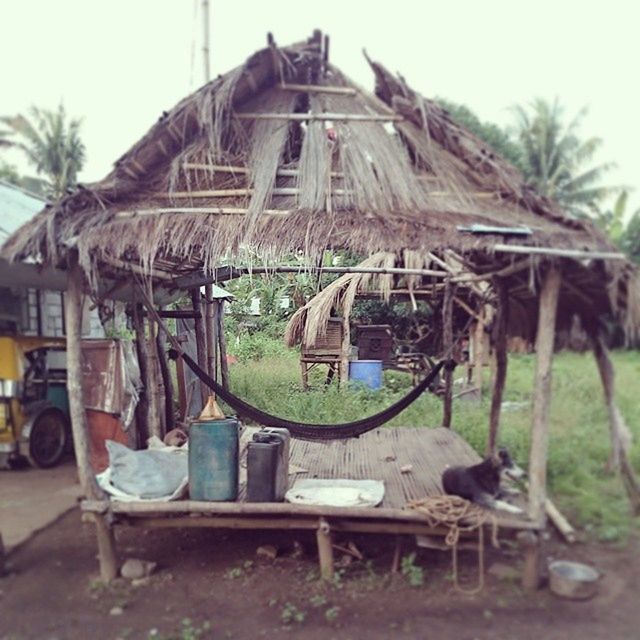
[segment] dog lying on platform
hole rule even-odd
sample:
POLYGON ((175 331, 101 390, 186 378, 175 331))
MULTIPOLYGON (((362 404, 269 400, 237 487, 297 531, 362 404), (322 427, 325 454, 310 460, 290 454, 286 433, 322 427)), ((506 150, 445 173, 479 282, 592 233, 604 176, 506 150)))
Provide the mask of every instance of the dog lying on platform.
POLYGON ((446 494, 459 496, 484 507, 501 510, 516 514, 522 513, 521 509, 503 500, 508 495, 517 495, 519 491, 501 487, 501 480, 506 477, 515 479, 524 477, 525 472, 514 463, 510 455, 506 449, 500 449, 497 454, 488 457, 480 463, 469 467, 454 467, 446 469, 442 475, 442 485, 446 494))

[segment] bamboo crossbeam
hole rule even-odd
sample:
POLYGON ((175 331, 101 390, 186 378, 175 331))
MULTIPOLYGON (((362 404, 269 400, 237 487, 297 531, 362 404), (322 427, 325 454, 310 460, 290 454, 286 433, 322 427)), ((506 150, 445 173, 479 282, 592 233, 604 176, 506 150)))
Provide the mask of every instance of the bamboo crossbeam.
MULTIPOLYGON (((210 516, 259 516, 264 518, 289 516, 296 517, 319 517, 332 518, 332 524, 340 522, 346 527, 349 520, 353 526, 360 521, 371 526, 371 531, 375 531, 384 521, 406 522, 429 526, 423 515, 412 510, 386 507, 364 508, 304 505, 287 503, 205 502, 201 501, 183 500, 168 502, 145 501, 137 502, 129 502, 90 500, 84 500, 81 504, 82 511, 92 513, 111 513, 132 518, 149 518, 174 515, 202 514, 203 518, 210 516)), ((514 518, 507 514, 497 515, 500 528, 526 529, 538 529, 540 524, 527 520, 514 518)))
POLYGON ((520 245, 495 244, 492 248, 493 251, 500 253, 513 253, 542 255, 583 259, 626 260, 625 254, 618 252, 595 251, 567 249, 559 249, 548 247, 543 247, 520 245))
MULTIPOLYGON (((178 199, 187 198, 209 198, 226 197, 249 196, 254 194, 254 188, 237 188, 235 189, 226 189, 193 191, 180 191, 168 193, 159 193, 153 194, 158 197, 178 199)), ((293 187, 277 187, 271 190, 271 195, 276 196, 289 196, 300 194, 300 189, 293 187)), ((334 195, 345 195, 347 192, 341 188, 333 191, 334 195)))
MULTIPOLYGON (((121 219, 125 219, 148 216, 168 214, 191 214, 214 215, 245 215, 249 212, 248 208, 228 207, 174 207, 172 208, 162 208, 146 209, 127 211, 121 211, 116 213, 116 218, 121 219)), ((287 215, 293 212, 293 210, 266 209, 261 212, 261 215, 276 216, 287 215)))
POLYGON ((282 83, 277 87, 280 89, 298 92, 317 93, 322 93, 340 95, 346 95, 353 96, 357 95, 357 90, 351 87, 329 86, 312 85, 306 84, 282 83))
POLYGON ((310 266, 304 267, 286 266, 262 267, 222 267, 215 269, 213 273, 208 275, 200 274, 187 275, 176 278, 173 282, 176 288, 188 289, 199 286, 203 286, 211 282, 217 283, 229 280, 247 274, 297 273, 314 273, 319 271, 325 273, 337 273, 341 274, 352 273, 397 274, 432 276, 444 278, 448 276, 447 272, 423 269, 386 268, 366 267, 318 267, 310 266))
POLYGON ((405 120, 402 116, 391 114, 351 114, 329 113, 272 113, 250 112, 238 112, 234 114, 238 119, 249 120, 272 120, 311 121, 351 121, 374 122, 399 122, 405 120))
MULTIPOLYGON (((248 175, 250 173, 250 169, 246 167, 226 165, 219 165, 203 163, 193 163, 187 162, 182 165, 184 169, 199 170, 204 170, 218 172, 244 175, 248 175)), ((277 176, 282 177, 296 177, 299 173, 299 169, 291 169, 281 168, 277 170, 277 176)), ((336 178, 343 178, 345 173, 337 171, 331 171, 330 176, 336 178)))

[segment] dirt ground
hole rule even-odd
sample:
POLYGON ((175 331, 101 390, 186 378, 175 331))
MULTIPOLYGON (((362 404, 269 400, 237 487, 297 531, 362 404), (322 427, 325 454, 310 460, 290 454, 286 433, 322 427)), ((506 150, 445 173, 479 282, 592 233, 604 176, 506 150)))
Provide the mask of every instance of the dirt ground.
MULTIPOLYGON (((409 575, 390 575, 394 538, 362 536, 353 539, 365 555, 365 561, 355 561, 340 571, 336 580, 329 586, 318 581, 314 541, 310 534, 169 529, 150 532, 125 527, 117 532, 120 555, 158 562, 156 573, 136 586, 122 578, 108 588, 98 582, 93 526, 81 523, 78 511, 72 511, 10 555, 10 573, 0 579, 0 636, 1 640, 36 639, 59 640, 164 638, 303 638, 307 640, 339 638, 413 638, 447 640, 513 640, 628 639, 640 637, 640 544, 634 540, 624 549, 582 545, 569 549, 552 540, 545 549, 550 556, 590 561, 603 573, 598 596, 587 602, 562 601, 543 589, 532 595, 523 593, 512 575, 498 578, 490 572, 483 593, 467 597, 453 591, 448 553, 418 549, 415 562, 404 561, 409 575), (276 545, 279 553, 275 561, 256 556, 256 548, 268 544, 276 545), (409 576, 422 585, 410 586, 409 576), (425 569, 421 581, 416 566, 425 569)), ((518 566, 519 554, 509 548, 489 554, 488 565, 518 566)), ((463 578, 470 585, 476 577, 473 552, 462 553, 463 578)), ((405 555, 417 550, 412 540, 404 540, 405 555)))

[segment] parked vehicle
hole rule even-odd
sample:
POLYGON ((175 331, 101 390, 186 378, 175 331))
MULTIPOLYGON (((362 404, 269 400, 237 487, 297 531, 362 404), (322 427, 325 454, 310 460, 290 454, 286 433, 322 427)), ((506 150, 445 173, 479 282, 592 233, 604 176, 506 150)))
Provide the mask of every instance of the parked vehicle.
POLYGON ((32 465, 43 468, 55 466, 71 445, 68 400, 66 385, 66 359, 65 340, 60 338, 47 338, 24 336, 0 336, 0 467, 10 466, 21 457, 26 457, 32 465))

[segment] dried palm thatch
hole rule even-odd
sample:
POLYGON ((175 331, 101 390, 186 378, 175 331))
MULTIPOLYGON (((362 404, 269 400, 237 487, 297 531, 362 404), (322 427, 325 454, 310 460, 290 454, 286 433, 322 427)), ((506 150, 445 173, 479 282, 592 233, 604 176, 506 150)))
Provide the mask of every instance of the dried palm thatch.
MULTIPOLYGON (((362 90, 327 61, 322 36, 316 33, 311 39, 280 50, 273 43, 252 55, 244 64, 207 84, 163 115, 144 137, 123 156, 104 180, 72 193, 38 215, 7 241, 1 255, 12 260, 31 258, 63 266, 69 251, 78 251, 82 265, 95 289, 99 274, 123 275, 116 265, 126 263, 157 279, 158 272, 169 278, 195 272, 211 272, 226 257, 247 252, 272 259, 300 250, 314 263, 326 248, 348 249, 364 255, 386 253, 409 258, 409 263, 418 263, 426 253, 454 249, 482 267, 509 260, 492 254, 494 245, 516 243, 553 248, 611 252, 616 250, 594 225, 568 217, 554 204, 527 188, 518 172, 457 123, 440 107, 415 92, 378 63, 370 62, 376 81, 375 95, 362 90), (478 235, 460 232, 457 227, 477 223, 499 227, 528 226, 533 234, 517 241, 501 233, 478 235)), ((592 290, 597 310, 625 312, 629 326, 640 327, 638 276, 629 263, 596 261, 586 270, 575 260, 565 277, 578 273, 592 290)))

